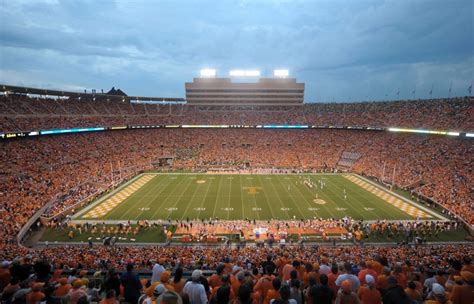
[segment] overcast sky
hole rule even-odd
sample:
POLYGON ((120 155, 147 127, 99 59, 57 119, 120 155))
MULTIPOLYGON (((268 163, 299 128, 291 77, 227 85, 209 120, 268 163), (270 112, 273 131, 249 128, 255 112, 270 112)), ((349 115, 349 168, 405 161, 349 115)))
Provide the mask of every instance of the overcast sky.
POLYGON ((473 80, 474 46, 473 23, 474 9, 472 0, 354 0, 302 1, 250 0, 178 1, 127 0, 115 1, 98 0, 82 1, 43 0, 0 0, 0 83, 71 90, 120 88, 130 95, 184 97, 184 83, 197 76, 201 67, 217 68, 219 76, 226 76, 229 70, 237 68, 260 69, 263 76, 270 76, 274 68, 288 68, 291 76, 306 84, 305 101, 350 101, 396 99, 398 90, 400 99, 413 98, 413 89, 417 98, 427 98, 433 86, 433 97, 447 96, 452 81, 452 95, 466 95, 473 80))

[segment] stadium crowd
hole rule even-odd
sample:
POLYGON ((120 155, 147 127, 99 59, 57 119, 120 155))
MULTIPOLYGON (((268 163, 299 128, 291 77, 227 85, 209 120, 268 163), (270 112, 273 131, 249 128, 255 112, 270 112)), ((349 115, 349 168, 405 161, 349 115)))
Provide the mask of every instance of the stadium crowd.
POLYGON ((122 246, 104 247, 72 246, 28 249, 2 245, 0 277, 0 292, 5 303, 37 303, 42 300, 51 303, 118 303, 119 298, 122 302, 135 303, 371 303, 430 303, 472 303, 474 299, 474 266, 471 262, 473 245, 451 245, 412 247, 308 247, 296 246, 279 248, 261 247, 220 247, 216 248, 196 247, 134 247, 122 246), (192 271, 191 279, 183 279, 183 271, 192 271), (212 275, 205 279, 202 271, 212 270, 212 275))
POLYGON ((252 168, 288 168, 307 170, 329 170, 336 167, 340 155, 345 151, 356 151, 362 155, 353 167, 353 171, 394 183, 402 187, 410 186, 443 205, 453 214, 459 215, 472 225, 474 219, 472 193, 472 180, 473 147, 469 140, 448 138, 406 135, 372 131, 326 130, 178 130, 136 130, 48 137, 3 142, 0 154, 2 161, 1 189, 2 221, 5 228, 1 233, 4 240, 10 240, 33 213, 51 201, 55 201, 47 213, 53 215, 71 206, 79 200, 107 189, 112 182, 141 170, 151 169, 153 163, 162 155, 175 155, 173 168, 189 170, 200 170, 211 167, 252 168))
MULTIPOLYGON (((472 245, 381 248, 356 246, 333 248, 292 247, 284 248, 262 248, 92 247, 54 247, 39 249, 28 249, 15 245, 17 233, 33 214, 46 205, 46 215, 51 216, 73 206, 79 201, 107 190, 112 183, 143 170, 151 169, 160 156, 174 156, 173 168, 187 170, 265 168, 324 171, 336 169, 344 151, 360 155, 350 170, 421 193, 444 206, 451 215, 458 215, 472 225, 474 221, 473 176, 474 148, 470 140, 444 137, 412 135, 373 131, 341 130, 261 130, 247 129, 201 130, 175 129, 171 130, 133 130, 43 137, 2 141, 0 180, 0 261, 4 260, 0 273, 0 290, 4 301, 17 299, 17 303, 35 303, 44 299, 51 301, 64 297, 70 303, 84 303, 84 297, 103 303, 116 303, 117 299, 136 300, 145 293, 146 303, 176 303, 176 299, 184 303, 199 303, 209 301, 243 303, 274 303, 302 303, 303 299, 309 303, 404 303, 397 299, 407 296, 419 303, 472 303, 473 284, 472 245), (216 270, 216 274, 204 281, 198 272, 194 272, 189 283, 181 279, 180 270, 216 270), (134 270, 152 270, 152 279, 138 282, 134 270), (154 259, 164 270, 156 274, 154 259), (326 302, 318 301, 323 294, 330 295, 326 302), (113 269, 125 271, 120 278, 113 269), (127 272, 127 264, 136 267, 127 272), (101 270, 98 276, 89 275, 101 270), (86 281, 84 270, 89 273, 86 281)), ((474 130, 473 110, 471 98, 446 100, 382 103, 306 105, 299 108, 278 107, 257 109, 253 107, 230 107, 132 105, 127 103, 33 99, 4 96, 0 98, 0 130, 5 131, 130 124, 277 124, 352 125, 395 126, 420 128, 474 130)))
POLYGON ((38 98, 30 98, 23 96, 8 95, 0 97, 0 132, 30 131, 61 128, 138 125, 195 124, 236 125, 285 124, 303 124, 323 126, 351 126, 398 127, 443 130, 474 131, 473 101, 470 97, 461 98, 426 100, 413 100, 381 102, 345 103, 318 103, 299 106, 218 106, 137 104, 125 102, 87 99, 73 100, 38 98))

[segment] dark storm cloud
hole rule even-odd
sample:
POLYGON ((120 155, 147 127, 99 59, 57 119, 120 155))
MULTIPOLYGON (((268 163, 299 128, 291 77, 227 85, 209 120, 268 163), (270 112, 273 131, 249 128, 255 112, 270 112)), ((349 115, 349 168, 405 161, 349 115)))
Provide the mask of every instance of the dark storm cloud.
POLYGON ((410 93, 416 88, 416 97, 428 97, 429 90, 434 87, 433 96, 447 96, 449 84, 453 81, 453 95, 465 95, 473 77, 473 3, 468 0, 443 1, 439 0, 339 1, 156 1, 149 0, 96 1, 3 1, 0 12, 0 82, 45 87, 72 88, 100 88, 119 87, 132 94, 184 96, 184 82, 192 79, 202 67, 214 67, 222 77, 232 68, 256 68, 269 76, 274 68, 289 68, 292 76, 306 83, 306 101, 312 101, 393 99, 399 89, 401 98, 413 97, 410 93))

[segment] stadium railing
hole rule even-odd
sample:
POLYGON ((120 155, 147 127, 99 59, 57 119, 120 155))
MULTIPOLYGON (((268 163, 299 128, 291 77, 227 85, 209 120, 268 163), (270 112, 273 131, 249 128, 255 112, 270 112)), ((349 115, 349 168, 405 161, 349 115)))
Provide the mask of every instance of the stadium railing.
POLYGON ((21 246, 24 239, 30 231, 31 226, 34 224, 38 221, 43 213, 47 210, 61 197, 65 195, 64 193, 60 193, 55 196, 55 197, 42 207, 36 212, 34 214, 22 227, 17 235, 17 244, 21 246))

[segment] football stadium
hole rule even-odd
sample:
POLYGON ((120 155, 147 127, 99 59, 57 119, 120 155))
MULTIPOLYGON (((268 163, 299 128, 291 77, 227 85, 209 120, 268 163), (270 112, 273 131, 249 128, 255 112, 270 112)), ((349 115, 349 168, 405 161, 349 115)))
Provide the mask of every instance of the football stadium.
POLYGON ((288 1, 208 3, 127 2, 119 1, 90 2, 36 1, 1 4, 0 17, 8 22, 0 24, 0 180, 0 303, 192 303, 273 304, 282 303, 443 304, 474 303, 474 98, 471 93, 474 68, 472 62, 472 2, 461 0, 450 3, 360 2, 288 1), (228 21, 209 13, 228 12, 228 21), (171 17, 174 13, 184 16, 182 24, 171 17), (438 23, 454 16, 460 22, 438 23))

